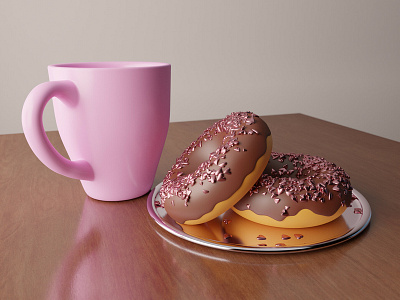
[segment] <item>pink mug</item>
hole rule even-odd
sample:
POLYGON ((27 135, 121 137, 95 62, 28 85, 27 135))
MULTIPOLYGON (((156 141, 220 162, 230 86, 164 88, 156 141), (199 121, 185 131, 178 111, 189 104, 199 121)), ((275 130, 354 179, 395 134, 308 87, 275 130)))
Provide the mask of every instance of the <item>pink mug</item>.
POLYGON ((22 123, 25 136, 35 155, 50 169, 65 176, 80 180, 85 191, 92 198, 107 201, 116 201, 132 199, 143 195, 151 189, 169 126, 171 68, 170 64, 153 62, 94 62, 50 65, 48 69, 50 81, 36 86, 27 97, 22 110, 22 123), (53 101, 57 125, 62 141, 71 160, 63 157, 50 143, 44 130, 42 119, 44 109, 48 101, 53 97, 58 98, 53 101))

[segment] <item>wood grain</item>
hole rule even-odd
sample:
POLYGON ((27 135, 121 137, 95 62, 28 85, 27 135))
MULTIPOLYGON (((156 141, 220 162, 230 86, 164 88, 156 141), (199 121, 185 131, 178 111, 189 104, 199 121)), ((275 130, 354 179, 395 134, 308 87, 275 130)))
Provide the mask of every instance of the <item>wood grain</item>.
MULTIPOLYGON (((373 215, 371 224, 363 234, 345 243, 319 251, 280 255, 258 255, 229 252, 208 248, 179 239, 158 227, 147 213, 145 196, 129 201, 110 203, 97 201, 86 196, 79 182, 54 173, 41 164, 31 151, 22 134, 0 135, 0 299, 261 299, 395 299, 400 297, 398 286, 400 280, 399 239, 400 189, 400 143, 299 114, 262 117, 270 127, 274 141, 274 151, 305 153, 322 156, 344 168, 350 175, 353 186, 369 200, 373 215)), ((160 182, 179 154, 207 127, 213 124, 213 120, 171 123, 154 185, 160 182)), ((48 132, 49 139, 62 154, 66 155, 57 132, 48 132)))

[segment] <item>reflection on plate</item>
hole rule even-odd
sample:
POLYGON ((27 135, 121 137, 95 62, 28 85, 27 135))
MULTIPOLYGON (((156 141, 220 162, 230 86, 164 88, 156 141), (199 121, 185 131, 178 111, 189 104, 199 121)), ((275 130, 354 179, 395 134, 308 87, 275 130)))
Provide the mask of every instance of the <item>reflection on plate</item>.
POLYGON ((150 214, 157 224, 169 232, 181 238, 201 245, 224 250, 254 253, 267 253, 296 252, 319 249, 340 243, 354 237, 364 230, 370 222, 371 216, 371 210, 367 200, 357 191, 353 190, 355 198, 352 202, 351 206, 337 219, 329 223, 319 226, 307 228, 296 229, 272 227, 252 222, 238 215, 231 210, 229 210, 217 218, 206 223, 198 225, 185 225, 176 223, 171 217, 169 217, 165 210, 157 204, 160 200, 158 195, 161 185, 160 183, 150 194, 147 201, 147 208, 150 214))

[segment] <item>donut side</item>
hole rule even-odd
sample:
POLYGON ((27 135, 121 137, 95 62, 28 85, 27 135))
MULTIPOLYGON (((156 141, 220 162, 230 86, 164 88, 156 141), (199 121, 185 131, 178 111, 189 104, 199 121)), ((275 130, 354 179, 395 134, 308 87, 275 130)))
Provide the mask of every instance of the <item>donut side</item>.
POLYGON ((257 182, 243 198, 233 207, 234 211, 243 217, 258 223, 271 226, 289 228, 300 228, 318 226, 329 222, 339 217, 350 204, 352 197, 352 188, 350 182, 350 178, 344 170, 320 157, 300 154, 272 152, 271 158, 264 173, 257 182))
POLYGON ((250 210, 241 211, 234 208, 231 209, 242 217, 257 223, 269 226, 285 228, 303 228, 319 226, 330 222, 336 219, 341 216, 346 209, 346 207, 341 207, 331 216, 324 216, 316 214, 308 209, 304 209, 300 211, 294 216, 287 216, 283 221, 278 221, 269 216, 257 214, 250 210))
POLYGON ((179 223, 184 224, 200 224, 213 219, 233 206, 236 202, 240 200, 258 179, 268 162, 272 147, 271 133, 266 123, 256 115, 250 112, 240 112, 229 115, 204 131, 202 135, 187 148, 181 155, 163 180, 163 184, 160 190, 160 199, 169 216, 179 223))

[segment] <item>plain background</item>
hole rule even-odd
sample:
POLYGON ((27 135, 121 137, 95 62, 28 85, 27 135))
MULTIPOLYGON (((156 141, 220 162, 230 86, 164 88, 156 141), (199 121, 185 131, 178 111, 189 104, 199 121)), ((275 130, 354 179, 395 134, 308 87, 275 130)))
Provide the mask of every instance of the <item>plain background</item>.
MULTIPOLYGON (((261 115, 281 114, 298 112, 395 140, 400 141, 400 1, 379 1, 363 0, 327 1, 207 0, 203 1, 151 0, 142 1, 132 0, 72 0, 10 1, 0 0, 0 88, 0 134, 23 132, 20 118, 23 101, 34 86, 48 80, 47 64, 92 61, 158 61, 172 63, 171 121, 223 118, 232 111, 252 111, 261 115)), ((56 130, 51 104, 46 107, 44 115, 45 130, 56 130)))

